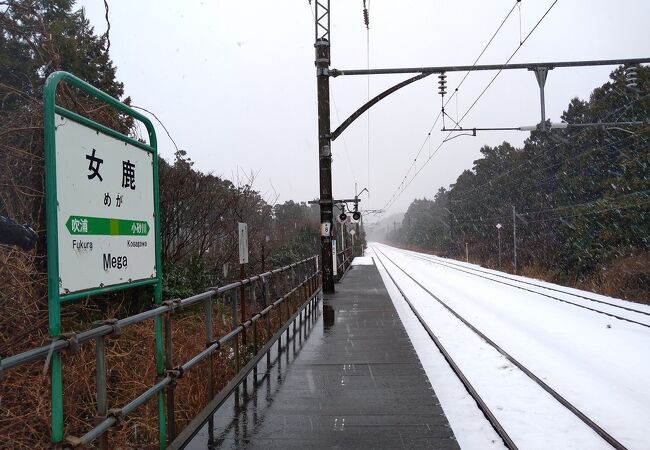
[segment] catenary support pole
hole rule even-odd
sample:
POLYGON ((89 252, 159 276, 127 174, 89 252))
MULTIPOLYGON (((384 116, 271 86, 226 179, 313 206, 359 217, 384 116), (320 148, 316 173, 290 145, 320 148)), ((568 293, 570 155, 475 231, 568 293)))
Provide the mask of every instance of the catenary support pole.
POLYGON ((319 154, 320 209, 321 229, 321 249, 323 268, 322 276, 323 282, 323 290, 327 293, 334 293, 334 283, 332 248, 331 242, 333 229, 332 228, 333 207, 332 198, 331 151, 330 130, 329 77, 327 72, 330 64, 330 45, 327 39, 322 38, 317 40, 315 44, 316 54, 317 80, 318 110, 319 154))
POLYGON ((546 67, 538 67, 533 69, 540 91, 541 118, 540 127, 541 131, 546 129, 545 100, 545 85, 548 72, 549 69, 546 67))
MULTIPOLYGON (((243 324, 247 319, 246 306, 246 286, 242 285, 240 288, 240 303, 241 313, 240 320, 243 324)), ((246 277, 246 273, 245 264, 240 263, 240 280, 244 280, 246 277)), ((247 344, 247 331, 248 330, 244 329, 241 334, 242 338, 242 343, 245 348, 247 344)))
POLYGON ((498 261, 499 269, 501 269, 501 245, 500 230, 500 226, 498 229, 498 261))

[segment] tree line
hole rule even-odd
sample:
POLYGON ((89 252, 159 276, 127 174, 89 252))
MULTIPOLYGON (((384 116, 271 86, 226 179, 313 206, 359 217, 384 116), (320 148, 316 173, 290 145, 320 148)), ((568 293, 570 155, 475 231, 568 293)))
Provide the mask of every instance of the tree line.
MULTIPOLYGON (((16 0, 9 2, 0 1, 5 10, 0 17, 0 215, 31 226, 39 235, 35 250, 27 252, 12 246, 0 246, 1 305, 16 308, 16 315, 5 315, 6 325, 0 317, 0 354, 14 353, 21 336, 32 334, 42 335, 46 325, 44 313, 47 304, 46 249, 42 98, 44 84, 48 75, 57 70, 69 71, 128 105, 133 104, 123 85, 116 77, 116 67, 108 55, 108 35, 97 35, 81 9, 76 9, 74 0, 16 0), (24 333, 14 333, 16 324, 23 329, 24 333)), ((247 222, 249 232, 249 273, 255 273, 316 254, 318 250, 318 206, 289 201, 277 205, 254 188, 255 175, 244 175, 233 181, 197 169, 185 150, 177 149, 172 162, 159 157, 161 233, 165 298, 182 297, 239 277, 237 222, 247 222)), ((64 84, 57 94, 57 104, 142 141, 140 131, 131 118, 64 84)), ((150 306, 150 296, 145 294, 137 307, 141 309, 150 306)))
MULTIPOLYGON (((109 56, 109 35, 97 35, 81 8, 76 8, 74 0, 0 0, 0 217, 12 218, 12 223, 29 225, 38 235, 35 248, 27 251, 16 246, 0 245, 0 357, 6 357, 45 343, 48 337, 47 276, 42 95, 46 78, 54 71, 68 71, 128 105, 132 104, 125 87, 116 77, 116 67, 109 56)), ((249 275, 290 263, 317 253, 319 240, 319 206, 289 201, 278 204, 255 189, 255 175, 243 175, 234 181, 195 168, 186 150, 177 149, 171 161, 159 157, 160 209, 160 231, 162 246, 164 299, 185 297, 239 278, 237 222, 247 222, 249 232, 249 275)), ((2 384, 2 407, 0 411, 0 438, 16 447, 44 448, 49 446, 49 379, 41 364, 4 374, 2 384)), ((121 388, 110 393, 117 406, 149 386, 154 375, 153 356, 146 354, 153 340, 151 323, 130 327, 123 337, 109 342, 111 354, 137 354, 131 358, 113 358, 109 368, 112 384, 121 388)), ((92 321, 122 317, 152 307, 152 289, 146 287, 80 301, 62 307, 63 330, 88 330, 92 321)), ((94 406, 92 354, 83 352, 66 362, 66 433, 79 434, 93 423, 94 406)), ((136 139, 144 138, 131 118, 62 83, 57 92, 57 104, 136 139)), ((128 419, 132 424, 116 432, 115 445, 122 448, 155 448, 155 410, 141 416, 128 419)), ((183 326, 175 330, 175 341, 201 348, 204 344, 196 330, 202 330, 202 315, 194 311, 183 317, 183 326)), ((221 373, 226 381, 228 357, 223 357, 221 373)), ((187 385, 200 391, 201 379, 187 385)), ((214 319, 217 326, 225 327, 223 316, 214 319)))

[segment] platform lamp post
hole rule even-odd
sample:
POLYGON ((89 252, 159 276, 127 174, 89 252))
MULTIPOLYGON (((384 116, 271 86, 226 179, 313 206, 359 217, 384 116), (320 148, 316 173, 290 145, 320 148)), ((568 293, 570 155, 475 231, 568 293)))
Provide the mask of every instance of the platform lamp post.
POLYGON ((501 267, 501 244, 500 231, 502 227, 502 225, 501 223, 497 223, 496 226, 498 234, 498 262, 499 270, 501 267))

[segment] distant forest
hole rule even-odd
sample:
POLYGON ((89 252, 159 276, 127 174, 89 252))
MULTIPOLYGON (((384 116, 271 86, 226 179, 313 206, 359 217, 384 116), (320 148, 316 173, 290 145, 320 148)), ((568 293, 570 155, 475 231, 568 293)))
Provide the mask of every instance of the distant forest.
POLYGON ((466 245, 470 261, 512 272, 514 268, 514 248, 513 229, 516 224, 516 236, 518 272, 554 281, 596 290, 607 294, 646 302, 650 301, 650 67, 625 68, 621 67, 610 73, 610 81, 595 89, 587 102, 574 97, 561 117, 567 124, 622 123, 618 125, 573 126, 549 131, 533 131, 521 149, 505 142, 495 147, 485 146, 480 149, 482 157, 474 162, 472 168, 464 171, 448 189, 442 188, 430 199, 416 199, 409 206, 401 226, 389 232, 387 240, 395 245, 427 251, 443 256, 466 259, 466 245), (636 125, 624 125, 623 122, 644 122, 636 125), (499 233, 502 262, 499 266, 499 233))

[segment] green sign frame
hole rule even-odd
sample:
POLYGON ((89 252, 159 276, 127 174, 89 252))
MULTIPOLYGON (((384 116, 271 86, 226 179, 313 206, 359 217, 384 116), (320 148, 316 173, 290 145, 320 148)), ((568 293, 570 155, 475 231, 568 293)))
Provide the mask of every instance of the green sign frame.
MULTIPOLYGON (((49 333, 52 340, 59 339, 61 334, 61 307, 63 303, 144 285, 152 285, 154 289, 154 304, 162 303, 162 266, 161 255, 159 197, 159 180, 157 146, 157 139, 154 126, 148 118, 123 103, 68 72, 58 71, 48 76, 44 86, 43 100, 46 210, 47 232, 48 301, 49 333), (153 177, 155 240, 155 263, 156 273, 154 277, 131 282, 84 290, 61 295, 59 291, 59 255, 58 226, 66 227, 65 223, 58 224, 57 211, 57 180, 55 126, 55 114, 59 115, 85 126, 95 131, 129 144, 151 153, 153 162, 153 177), (56 105, 56 90, 61 81, 76 88, 145 125, 148 133, 149 143, 145 144, 60 106, 56 105)), ((55 444, 64 440, 63 387, 61 356, 56 351, 51 357, 51 439, 55 444)), ((159 376, 164 373, 163 358, 163 338, 161 317, 156 316, 154 324, 155 332, 155 345, 156 371, 159 376)), ((125 234, 127 226, 132 226, 116 219, 109 219, 111 223, 98 223, 98 232, 110 234, 125 234)), ((162 390, 158 397, 159 428, 160 446, 164 449, 166 442, 166 427, 164 398, 162 390)))

